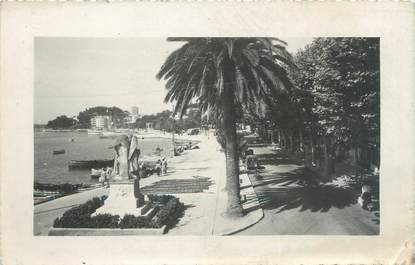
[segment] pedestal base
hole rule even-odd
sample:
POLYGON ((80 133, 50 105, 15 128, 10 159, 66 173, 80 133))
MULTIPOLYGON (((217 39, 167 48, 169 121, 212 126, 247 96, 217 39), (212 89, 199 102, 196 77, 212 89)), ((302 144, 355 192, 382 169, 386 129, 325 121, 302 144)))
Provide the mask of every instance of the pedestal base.
POLYGON ((126 214, 130 214, 136 216, 147 216, 151 218, 152 213, 154 210, 149 202, 145 203, 144 201, 144 197, 142 194, 138 194, 138 199, 134 195, 134 183, 129 181, 124 182, 114 182, 110 183, 110 187, 109 194, 108 198, 104 201, 104 205, 96 210, 93 215, 101 214, 105 214, 118 215, 122 218, 126 214))

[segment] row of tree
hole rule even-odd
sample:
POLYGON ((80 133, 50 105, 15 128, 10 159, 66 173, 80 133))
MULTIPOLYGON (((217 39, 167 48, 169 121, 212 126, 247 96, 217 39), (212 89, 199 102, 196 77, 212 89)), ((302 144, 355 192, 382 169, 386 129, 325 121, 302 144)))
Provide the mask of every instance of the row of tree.
POLYGON ((335 161, 348 160, 355 166, 362 166, 367 168, 373 165, 379 165, 380 105, 379 38, 318 38, 297 53, 294 58, 296 68, 289 71, 293 86, 291 92, 284 101, 274 101, 267 110, 265 117, 257 117, 256 121, 271 128, 263 128, 262 134, 267 139, 267 129, 271 129, 274 137, 268 140, 278 141, 284 147, 290 151, 301 152, 311 164, 322 166, 324 175, 333 174, 335 161))

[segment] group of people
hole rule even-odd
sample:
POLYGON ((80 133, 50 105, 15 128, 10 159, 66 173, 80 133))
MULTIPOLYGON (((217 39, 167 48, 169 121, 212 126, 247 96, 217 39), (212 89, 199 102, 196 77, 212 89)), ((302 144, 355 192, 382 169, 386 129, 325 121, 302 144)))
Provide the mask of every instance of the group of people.
POLYGON ((166 157, 162 157, 162 159, 159 159, 156 164, 155 168, 158 176, 160 177, 161 176, 166 175, 167 171, 167 161, 166 157))
POLYGON ((99 178, 99 182, 104 186, 106 187, 109 186, 108 181, 112 173, 113 169, 110 167, 105 168, 107 169, 103 168, 101 169, 101 173, 99 178))

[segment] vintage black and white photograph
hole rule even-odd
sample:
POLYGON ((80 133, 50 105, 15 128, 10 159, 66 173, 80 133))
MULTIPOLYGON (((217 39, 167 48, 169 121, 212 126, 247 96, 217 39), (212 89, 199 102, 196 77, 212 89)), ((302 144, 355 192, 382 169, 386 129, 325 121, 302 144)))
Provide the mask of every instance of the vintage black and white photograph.
POLYGON ((167 37, 149 38, 35 37, 34 42, 34 131, 33 236, 164 236, 317 235, 379 235, 381 222, 379 185, 382 172, 380 162, 380 37, 340 37, 288 38, 276 37, 167 37))

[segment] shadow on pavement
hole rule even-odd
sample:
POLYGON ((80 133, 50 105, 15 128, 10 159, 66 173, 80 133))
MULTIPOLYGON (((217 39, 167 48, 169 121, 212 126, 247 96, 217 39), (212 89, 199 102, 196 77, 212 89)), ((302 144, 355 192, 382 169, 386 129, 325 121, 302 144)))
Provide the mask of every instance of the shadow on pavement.
POLYGON ((290 157, 283 153, 273 153, 271 154, 261 154, 255 155, 260 165, 280 165, 287 164, 299 165, 303 164, 297 159, 290 157))
POLYGON ((209 190, 209 187, 215 183, 209 178, 201 176, 193 176, 193 179, 162 179, 145 187, 141 188, 141 192, 146 195, 151 194, 168 194, 189 193, 200 193, 205 191, 203 190, 209 190))
POLYGON ((310 170, 304 167, 288 172, 284 173, 272 171, 264 173, 255 177, 253 183, 255 190, 257 193, 261 204, 264 209, 278 209, 277 213, 287 210, 298 208, 302 211, 309 210, 313 212, 327 212, 331 207, 342 208, 356 203, 358 195, 354 190, 330 184, 324 184, 325 179, 320 177, 310 170))

